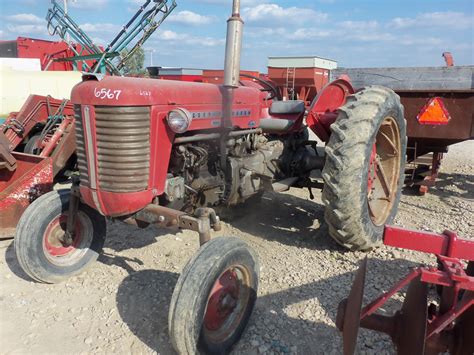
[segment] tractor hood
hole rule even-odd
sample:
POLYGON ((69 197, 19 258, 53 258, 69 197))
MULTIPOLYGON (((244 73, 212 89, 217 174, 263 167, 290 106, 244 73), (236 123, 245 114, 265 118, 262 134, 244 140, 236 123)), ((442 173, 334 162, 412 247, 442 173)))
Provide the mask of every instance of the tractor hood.
MULTIPOLYGON (((75 104, 81 104, 107 106, 146 106, 165 105, 222 104, 222 99, 223 87, 213 84, 186 82, 156 79, 121 77, 106 76, 102 80, 98 80, 94 77, 86 76, 83 81, 74 87, 71 94, 71 101, 75 104)), ((240 87, 235 90, 234 103, 239 104, 256 105, 261 102, 261 92, 257 88, 245 87, 240 87)))

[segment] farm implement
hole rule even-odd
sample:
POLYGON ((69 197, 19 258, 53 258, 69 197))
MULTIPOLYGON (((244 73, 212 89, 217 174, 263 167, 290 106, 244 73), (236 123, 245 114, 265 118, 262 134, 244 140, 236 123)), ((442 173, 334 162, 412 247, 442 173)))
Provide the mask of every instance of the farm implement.
POLYGON ((367 257, 362 263, 356 274, 349 296, 339 304, 336 325, 343 334, 344 355, 355 353, 358 331, 360 327, 385 333, 391 337, 398 354, 435 354, 448 352, 452 354, 474 354, 474 241, 460 238, 454 232, 446 231, 442 234, 414 231, 395 227, 387 226, 384 233, 384 245, 435 254, 438 262, 438 267, 419 267, 412 270, 389 290, 362 308, 365 278, 367 266, 367 257), (401 309, 391 316, 377 313, 390 298, 408 285, 401 309), (430 290, 437 295, 436 300, 430 294, 430 290))

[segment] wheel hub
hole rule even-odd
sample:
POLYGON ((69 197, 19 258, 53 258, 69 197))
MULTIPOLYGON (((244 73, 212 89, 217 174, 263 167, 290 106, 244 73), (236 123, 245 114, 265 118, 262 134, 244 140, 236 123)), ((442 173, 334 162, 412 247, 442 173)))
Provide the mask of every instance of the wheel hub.
POLYGON ((66 229, 67 217, 66 215, 59 216, 49 223, 44 234, 44 247, 46 251, 50 256, 55 257, 59 257, 67 255, 76 250, 81 241, 81 231, 80 224, 76 223, 74 239, 73 239, 72 243, 66 243, 64 238, 66 229))
POLYGON ((239 289, 239 281, 236 274, 233 270, 228 270, 221 275, 214 285, 211 291, 204 320, 204 324, 207 329, 214 331, 222 327, 223 325, 235 309, 238 303, 239 289))

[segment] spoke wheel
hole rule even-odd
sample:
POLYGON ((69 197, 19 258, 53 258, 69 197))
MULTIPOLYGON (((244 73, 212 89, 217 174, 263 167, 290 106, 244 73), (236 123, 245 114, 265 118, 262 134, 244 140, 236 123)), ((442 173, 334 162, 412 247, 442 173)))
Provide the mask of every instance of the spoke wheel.
POLYGON ((369 211, 371 219, 374 224, 379 226, 384 224, 390 213, 396 198, 400 176, 400 134, 398 126, 394 118, 390 117, 386 117, 382 123, 376 137, 375 142, 372 147, 369 164, 368 183, 368 196, 369 211))

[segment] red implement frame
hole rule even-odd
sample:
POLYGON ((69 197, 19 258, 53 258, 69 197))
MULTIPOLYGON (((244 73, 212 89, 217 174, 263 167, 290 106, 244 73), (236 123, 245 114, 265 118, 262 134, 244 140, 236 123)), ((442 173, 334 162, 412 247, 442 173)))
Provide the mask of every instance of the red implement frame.
POLYGON ((337 325, 344 334, 344 354, 353 354, 359 326, 386 333, 391 336, 397 348, 398 354, 406 354, 409 348, 414 353, 436 353, 448 351, 457 354, 474 353, 474 340, 468 335, 474 328, 474 241, 460 238, 454 233, 449 231, 439 234, 409 230, 396 227, 386 226, 384 233, 384 245, 434 254, 437 256, 439 267, 419 267, 414 269, 389 290, 361 309, 366 263, 364 262, 355 279, 349 299, 344 300, 339 307, 337 325), (402 308, 391 317, 374 313, 379 309, 393 296, 407 286, 408 290, 402 308), (427 285, 436 285, 440 291, 440 305, 427 304, 427 285), (360 314, 359 322, 354 322, 352 315, 359 310, 360 314), (461 260, 469 261, 467 269, 461 260))
POLYGON ((26 208, 37 198, 43 194, 52 190, 53 186, 53 168, 52 159, 20 153, 11 153, 16 160, 17 166, 16 171, 10 171, 6 169, 0 170, 0 229, 9 228, 14 228, 26 208))
POLYGON ((74 131, 75 126, 74 122, 73 105, 69 102, 65 102, 48 97, 36 95, 30 95, 20 111, 10 115, 6 122, 1 126, 0 135, 0 229, 4 229, 3 234, 9 234, 8 228, 14 228, 18 222, 25 209, 37 198, 43 194, 52 190, 54 177, 65 167, 70 157, 74 154, 76 146, 74 131), (14 151, 22 143, 36 133, 39 133, 38 129, 55 117, 60 118, 49 134, 45 134, 43 140, 37 144, 41 151, 38 155, 24 154, 14 151))

